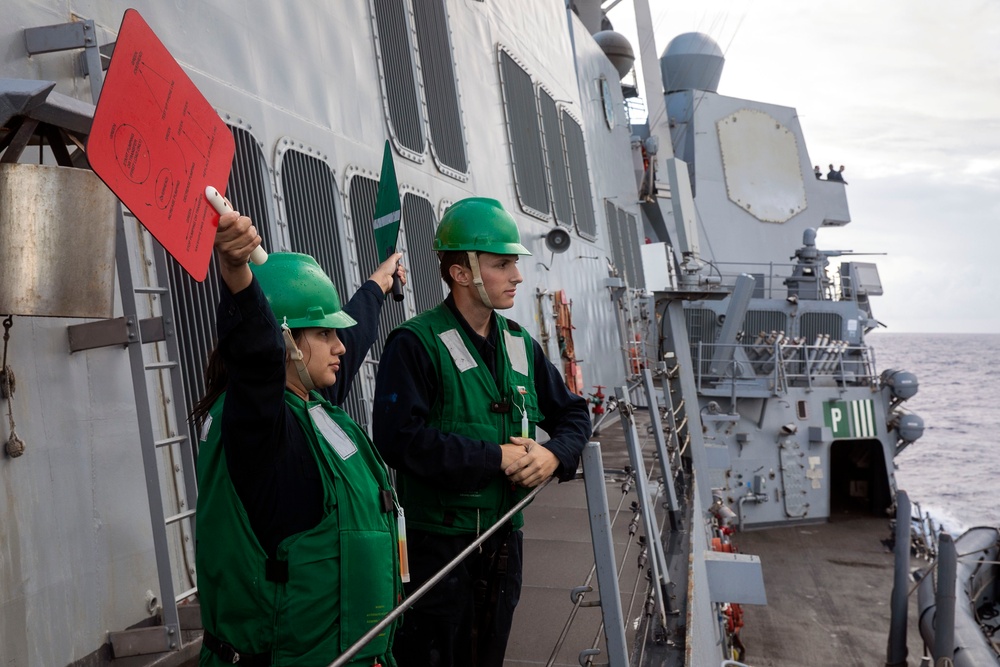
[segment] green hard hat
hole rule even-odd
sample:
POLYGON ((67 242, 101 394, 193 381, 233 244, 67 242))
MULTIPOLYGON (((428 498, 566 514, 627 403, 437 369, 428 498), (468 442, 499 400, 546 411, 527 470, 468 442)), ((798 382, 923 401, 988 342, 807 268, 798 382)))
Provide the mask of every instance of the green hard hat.
POLYGON ((279 324, 285 321, 290 328, 343 328, 355 325, 356 321, 342 310, 340 298, 334 285, 313 257, 301 253, 280 252, 270 254, 263 265, 250 265, 279 324))
POLYGON ((512 255, 532 255, 520 242, 519 232, 514 218, 505 210, 500 202, 494 199, 473 197, 460 200, 446 210, 437 229, 433 246, 434 251, 476 251, 512 255))

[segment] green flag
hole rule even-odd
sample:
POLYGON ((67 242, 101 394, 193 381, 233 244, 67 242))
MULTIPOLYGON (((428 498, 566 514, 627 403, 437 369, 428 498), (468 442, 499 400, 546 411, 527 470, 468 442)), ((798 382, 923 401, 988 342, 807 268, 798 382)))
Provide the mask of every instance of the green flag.
POLYGON ((374 215, 373 226, 379 262, 383 261, 396 251, 396 244, 401 216, 401 207, 398 189, 389 141, 385 141, 385 148, 374 215))
MULTIPOLYGON (((373 229, 378 261, 383 261, 396 252, 396 245, 401 217, 401 207, 398 188, 389 140, 385 144, 383 160, 373 221, 373 229)), ((397 276, 393 276, 393 299, 399 301, 403 299, 402 287, 397 276)))

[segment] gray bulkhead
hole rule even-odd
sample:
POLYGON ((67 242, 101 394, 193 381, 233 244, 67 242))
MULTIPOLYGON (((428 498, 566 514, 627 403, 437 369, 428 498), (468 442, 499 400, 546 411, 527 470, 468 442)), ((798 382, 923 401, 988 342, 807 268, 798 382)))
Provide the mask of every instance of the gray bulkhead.
POLYGON ((740 269, 757 273, 769 263, 787 264, 791 253, 799 247, 804 229, 846 225, 850 222, 845 184, 815 179, 797 113, 794 108, 724 96, 713 92, 685 90, 668 94, 666 98, 672 125, 673 142, 677 156, 689 164, 697 213, 703 260, 717 262, 755 262, 759 267, 740 269))
MULTIPOLYGON (((723 499, 737 514, 742 527, 824 519, 843 506, 866 504, 879 513, 889 504, 894 486, 892 459, 897 451, 897 434, 887 427, 894 406, 881 384, 863 334, 875 326, 865 294, 848 263, 844 277, 829 261, 843 253, 822 247, 822 228, 850 223, 845 184, 816 179, 795 109, 719 95, 715 90, 721 68, 721 51, 705 36, 687 35, 675 39, 662 60, 673 150, 689 166, 703 273, 731 291, 741 273, 753 277, 744 306, 732 310, 733 298, 696 300, 684 305, 703 426, 707 467, 699 472, 701 481, 722 492, 723 499), (731 339, 721 341, 727 316, 742 318, 731 339), (698 60, 685 57, 688 43, 711 76, 695 76, 698 60), (800 255, 812 261, 794 266, 800 255), (671 86, 671 71, 682 84, 671 86), (699 86, 704 89, 679 89, 680 85, 699 86)), ((673 235, 672 213, 664 215, 673 235)))

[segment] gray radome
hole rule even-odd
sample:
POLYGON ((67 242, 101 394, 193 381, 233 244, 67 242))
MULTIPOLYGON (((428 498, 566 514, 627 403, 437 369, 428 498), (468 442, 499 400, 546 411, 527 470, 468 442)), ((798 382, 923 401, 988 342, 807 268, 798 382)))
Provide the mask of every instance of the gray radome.
POLYGON ((612 30, 607 30, 594 33, 593 38, 597 43, 616 69, 619 75, 619 79, 623 78, 632 68, 635 58, 633 48, 625 36, 612 30))
POLYGON ((919 387, 917 376, 912 372, 890 369, 882 372, 882 383, 889 388, 894 397, 904 400, 910 399, 917 394, 919 387))
POLYGON ((897 430, 900 438, 906 442, 914 442, 922 436, 924 429, 924 422, 922 418, 915 414, 911 413, 902 416, 899 420, 897 430))

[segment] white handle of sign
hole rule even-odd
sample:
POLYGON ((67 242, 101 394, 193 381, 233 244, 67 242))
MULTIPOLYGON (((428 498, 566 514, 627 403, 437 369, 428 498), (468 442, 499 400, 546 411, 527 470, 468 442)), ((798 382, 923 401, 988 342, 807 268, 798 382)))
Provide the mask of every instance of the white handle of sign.
MULTIPOLYGON (((215 209, 220 215, 233 210, 215 187, 207 186, 205 192, 205 196, 215 209)), ((268 254, 260 245, 251 252, 250 261, 257 265, 262 265, 268 260, 268 254)))

